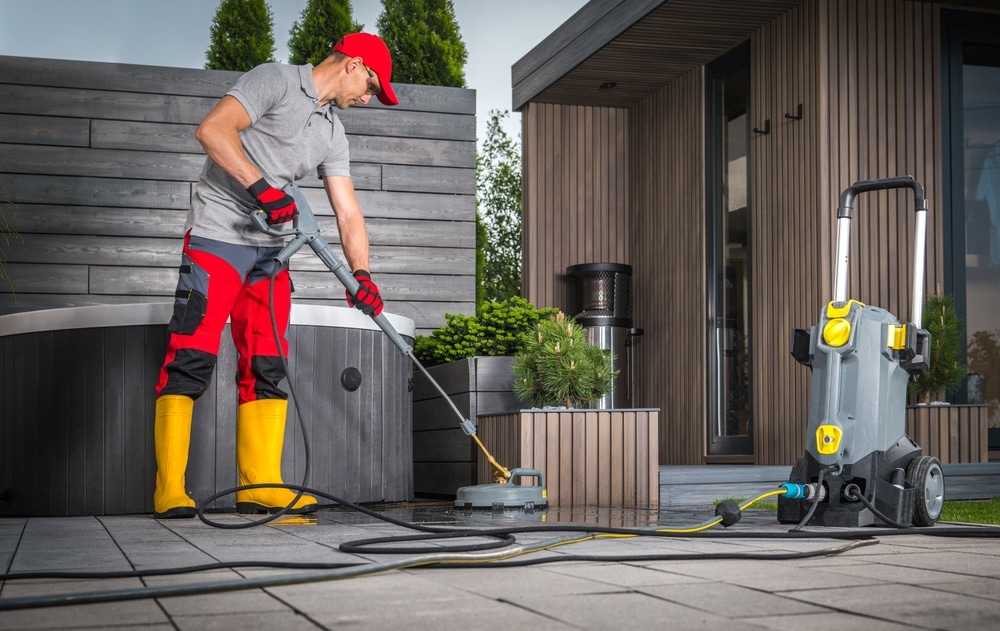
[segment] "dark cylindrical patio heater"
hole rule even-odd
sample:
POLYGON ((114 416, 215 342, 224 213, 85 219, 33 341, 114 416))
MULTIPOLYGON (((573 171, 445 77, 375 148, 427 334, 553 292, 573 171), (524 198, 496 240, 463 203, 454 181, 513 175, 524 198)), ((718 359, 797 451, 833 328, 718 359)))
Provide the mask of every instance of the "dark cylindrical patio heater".
POLYGON ((626 264, 610 263, 589 263, 570 266, 566 270, 567 294, 567 314, 572 316, 586 330, 589 342, 615 354, 612 368, 619 371, 610 392, 596 402, 594 409, 632 408, 631 378, 631 343, 638 330, 633 328, 631 284, 632 267, 626 264))

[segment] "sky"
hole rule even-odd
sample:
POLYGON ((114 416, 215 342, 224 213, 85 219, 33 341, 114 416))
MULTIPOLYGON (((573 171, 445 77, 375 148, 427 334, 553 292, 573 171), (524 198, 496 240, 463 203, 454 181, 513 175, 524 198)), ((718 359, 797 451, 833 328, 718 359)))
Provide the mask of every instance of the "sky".
MULTIPOLYGON (((209 43, 210 27, 220 0, 0 0, 0 55, 191 68, 203 68, 209 43)), ((484 138, 489 110, 511 110, 511 66, 573 15, 588 0, 453 0, 456 19, 469 56, 465 67, 466 85, 477 92, 477 136, 484 138)), ((288 60, 287 37, 293 23, 299 20, 308 0, 267 0, 273 15, 277 61, 288 60)), ((381 0, 352 0, 354 21, 363 25, 367 32, 377 32, 376 21, 382 9, 381 0)), ((520 115, 512 111, 503 128, 515 141, 520 135, 520 115)))

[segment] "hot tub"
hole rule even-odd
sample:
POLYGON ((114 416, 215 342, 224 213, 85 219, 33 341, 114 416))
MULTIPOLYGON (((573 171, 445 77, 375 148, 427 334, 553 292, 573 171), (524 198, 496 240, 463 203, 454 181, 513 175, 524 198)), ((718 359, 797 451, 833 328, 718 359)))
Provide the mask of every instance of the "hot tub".
MULTIPOLYGON (((156 380, 163 357, 172 303, 152 303, 65 308, 0 316, 0 515, 64 516, 151 513, 155 474, 153 431, 156 380)), ((284 482, 301 484, 352 502, 405 501, 413 497, 412 446, 411 363, 370 319, 353 308, 293 304, 288 338, 290 379, 296 397, 290 402, 282 471, 284 482), (310 478, 305 482, 304 435, 310 443, 310 478)), ((187 491, 198 501, 237 485, 235 454, 236 396, 236 354, 226 325, 213 385, 196 403, 187 476, 187 491)), ((414 338, 414 321, 386 313, 388 320, 410 344, 414 338)), ((224 509, 235 506, 232 493, 220 498, 207 508, 224 509)))

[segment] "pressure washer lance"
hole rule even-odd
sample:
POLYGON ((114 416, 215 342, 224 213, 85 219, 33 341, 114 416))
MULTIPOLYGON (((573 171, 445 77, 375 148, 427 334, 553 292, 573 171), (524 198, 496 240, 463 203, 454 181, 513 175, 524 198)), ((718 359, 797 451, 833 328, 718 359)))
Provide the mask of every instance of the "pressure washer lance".
MULTIPOLYGON (((341 282, 351 295, 355 295, 359 287, 359 283, 321 235, 315 216, 301 190, 295 184, 289 183, 282 189, 294 198, 298 211, 291 230, 277 230, 266 223, 266 214, 260 208, 249 216, 259 230, 271 236, 292 238, 273 259, 279 267, 288 265, 291 257, 305 245, 309 245, 316 255, 341 282)), ((492 467, 494 479, 498 485, 505 485, 516 476, 537 476, 540 480, 544 479, 539 471, 527 469, 508 470, 492 456, 478 436, 475 424, 465 417, 444 390, 432 377, 413 353, 413 349, 398 333, 384 314, 370 316, 400 351, 412 361, 449 405, 460 420, 460 426, 464 433, 473 439, 492 467)), ((541 493, 543 499, 546 495, 543 481, 541 493)))

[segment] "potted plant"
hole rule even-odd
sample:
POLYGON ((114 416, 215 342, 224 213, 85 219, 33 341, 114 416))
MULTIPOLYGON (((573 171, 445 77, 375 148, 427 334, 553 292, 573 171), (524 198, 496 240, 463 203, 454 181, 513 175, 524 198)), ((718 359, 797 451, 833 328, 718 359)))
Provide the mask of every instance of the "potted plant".
MULTIPOLYGON (((609 393, 616 372, 612 368, 612 353, 588 342, 584 329, 577 321, 559 312, 554 319, 540 321, 532 338, 513 361, 514 393, 534 407, 506 413, 480 416, 478 435, 491 448, 494 458, 511 466, 542 471, 546 475, 548 503, 552 506, 575 508, 589 506, 650 508, 658 505, 658 451, 659 409, 592 409, 587 405, 609 393)), ((479 483, 487 482, 485 467, 480 466, 479 483)))
POLYGON ((540 321, 537 325, 535 335, 525 343, 522 352, 517 355, 512 366, 514 375, 513 390, 518 397, 536 407, 564 407, 570 409, 584 406, 608 393, 617 372, 612 370, 612 353, 588 342, 583 327, 559 311, 554 318, 540 321))
POLYGON ((964 323, 956 314, 952 295, 932 294, 925 298, 923 317, 923 325, 930 335, 930 349, 929 368, 910 383, 910 390, 917 398, 919 404, 929 404, 933 401, 942 401, 944 392, 954 392, 963 381, 968 369, 961 361, 963 339, 964 323))

